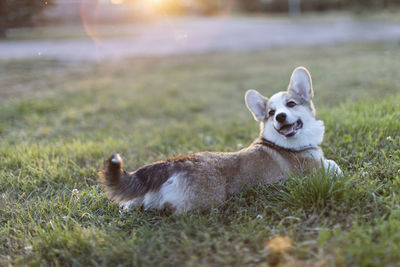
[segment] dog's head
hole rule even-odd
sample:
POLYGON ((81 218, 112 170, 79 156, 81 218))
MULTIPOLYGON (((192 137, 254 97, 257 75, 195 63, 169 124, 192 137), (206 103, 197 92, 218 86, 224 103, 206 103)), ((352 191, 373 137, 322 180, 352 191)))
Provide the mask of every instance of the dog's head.
POLYGON ((324 131, 324 127, 323 122, 317 119, 313 103, 312 102, 313 94, 312 81, 309 73, 305 67, 298 67, 293 71, 287 91, 277 93, 268 99, 254 90, 247 91, 245 97, 246 105, 252 113, 255 119, 261 123, 261 133, 264 138, 280 146, 285 148, 298 150, 304 147, 311 146, 316 146, 322 142, 324 131))

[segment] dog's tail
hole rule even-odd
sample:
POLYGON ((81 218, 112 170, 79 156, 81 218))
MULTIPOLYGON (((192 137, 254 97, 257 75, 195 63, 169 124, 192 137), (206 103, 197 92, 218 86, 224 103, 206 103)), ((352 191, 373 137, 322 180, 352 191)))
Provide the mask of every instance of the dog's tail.
POLYGON ((156 192, 159 191, 164 182, 168 180, 170 176, 182 169, 183 164, 182 160, 175 160, 157 162, 144 166, 132 173, 125 172, 122 168, 122 159, 118 154, 114 154, 110 158, 106 160, 99 172, 99 179, 109 199, 111 199, 116 204, 120 205, 135 198, 144 196, 148 192, 152 191, 156 192))
POLYGON ((136 187, 132 183, 135 179, 129 179, 134 177, 132 177, 122 169, 122 160, 119 154, 114 154, 105 161, 102 167, 99 172, 99 179, 109 199, 111 199, 114 203, 119 204, 130 199, 135 195, 132 187, 136 187))

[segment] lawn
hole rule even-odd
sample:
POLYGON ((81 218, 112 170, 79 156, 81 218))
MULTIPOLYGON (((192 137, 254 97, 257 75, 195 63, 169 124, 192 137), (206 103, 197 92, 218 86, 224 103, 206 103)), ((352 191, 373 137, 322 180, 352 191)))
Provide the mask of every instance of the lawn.
POLYGON ((133 38, 137 35, 138 29, 129 24, 124 24, 102 24, 94 26, 88 25, 86 29, 83 25, 79 24, 37 26, 33 28, 17 28, 8 30, 7 35, 7 40, 20 41, 29 40, 27 41, 36 40, 52 40, 50 41, 58 40, 58 41, 75 39, 86 40, 84 39, 90 40, 90 38, 87 31, 90 31, 96 38, 101 39, 124 38, 133 38))
POLYGON ((0 61, 0 265, 80 265, 127 266, 136 265, 159 266, 226 265, 355 266, 396 266, 400 260, 400 47, 398 43, 382 43, 300 48, 292 47, 249 52, 231 52, 171 57, 150 57, 92 64, 68 64, 58 61, 16 60, 0 61), (322 146, 326 156, 336 161, 344 172, 344 177, 332 178, 317 172, 307 177, 292 177, 287 183, 251 189, 208 211, 194 211, 184 215, 167 216, 159 212, 137 210, 127 214, 108 201, 97 180, 97 171, 105 158, 117 151, 124 157, 126 169, 131 170, 156 160, 197 151, 234 151, 251 143, 258 136, 258 126, 245 106, 243 97, 246 89, 257 89, 267 96, 286 88, 292 70, 299 65, 307 66, 313 77, 318 116, 325 121, 326 133, 322 146), (266 249, 266 241, 280 234, 294 240, 291 249, 282 255, 266 249))

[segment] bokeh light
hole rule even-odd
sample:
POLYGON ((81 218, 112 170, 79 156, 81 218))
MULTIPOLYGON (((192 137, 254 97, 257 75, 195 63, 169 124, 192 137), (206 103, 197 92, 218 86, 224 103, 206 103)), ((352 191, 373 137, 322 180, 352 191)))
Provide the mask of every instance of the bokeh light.
POLYGON ((124 0, 111 0, 109 1, 113 4, 118 4, 116 5, 121 4, 122 4, 126 1, 124 0))

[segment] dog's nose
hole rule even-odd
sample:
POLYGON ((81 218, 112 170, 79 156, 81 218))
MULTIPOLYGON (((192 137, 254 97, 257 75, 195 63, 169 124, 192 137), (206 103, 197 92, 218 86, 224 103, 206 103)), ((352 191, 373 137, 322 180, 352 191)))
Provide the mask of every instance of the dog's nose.
POLYGON ((276 120, 281 123, 283 123, 286 119, 287 115, 284 113, 280 113, 276 115, 276 120))

